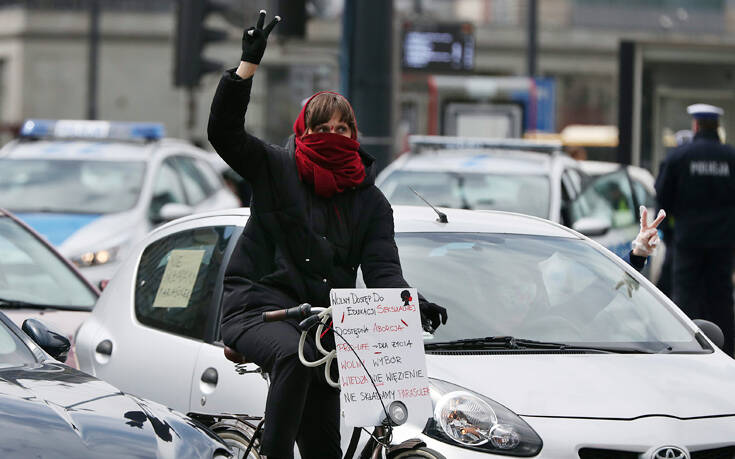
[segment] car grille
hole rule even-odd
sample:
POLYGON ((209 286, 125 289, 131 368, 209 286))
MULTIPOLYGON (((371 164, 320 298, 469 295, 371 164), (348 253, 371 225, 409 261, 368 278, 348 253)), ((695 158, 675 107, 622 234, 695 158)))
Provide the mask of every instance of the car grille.
POLYGON ((585 448, 579 449, 579 455, 580 459, 638 459, 641 454, 638 452, 633 452, 607 449, 585 448))
MULTIPOLYGON (((633 452, 607 449, 585 448, 579 449, 579 459, 638 459, 643 452, 633 452)), ((729 446, 720 448, 703 450, 691 452, 691 459, 731 459, 735 458, 735 446, 729 446)))
POLYGON ((730 446, 728 447, 691 452, 691 459, 730 459, 735 458, 735 446, 730 446))

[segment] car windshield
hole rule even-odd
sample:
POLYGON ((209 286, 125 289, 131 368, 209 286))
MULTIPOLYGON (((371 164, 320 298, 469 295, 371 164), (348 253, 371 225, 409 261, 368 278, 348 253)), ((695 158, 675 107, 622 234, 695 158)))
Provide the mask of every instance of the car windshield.
POLYGON ((0 206, 15 212, 51 212, 104 214, 124 211, 133 207, 138 200, 144 176, 145 163, 140 161, 74 160, 60 159, 0 159, 0 206))
POLYGON ((446 172, 394 171, 379 186, 392 205, 423 205, 423 201, 408 187, 412 188, 433 205, 441 207, 509 211, 547 218, 549 214, 549 201, 550 189, 548 177, 541 175, 528 175, 446 172))
POLYGON ((476 233, 398 233, 396 237, 405 279, 427 299, 448 308, 449 321, 437 329, 432 342, 442 342, 460 339, 493 336, 504 336, 585 346, 638 349, 649 351, 703 352, 694 335, 650 287, 640 283, 630 274, 631 268, 624 268, 584 240, 541 236, 476 233))
POLYGON ((91 310, 96 300, 96 294, 64 263, 47 247, 9 217, 0 217, 0 280, 0 308, 20 306, 19 302, 28 303, 31 308, 34 304, 40 307, 49 306, 68 309, 91 310))
POLYGON ((16 366, 35 363, 37 361, 31 351, 22 340, 0 320, 0 368, 16 366))

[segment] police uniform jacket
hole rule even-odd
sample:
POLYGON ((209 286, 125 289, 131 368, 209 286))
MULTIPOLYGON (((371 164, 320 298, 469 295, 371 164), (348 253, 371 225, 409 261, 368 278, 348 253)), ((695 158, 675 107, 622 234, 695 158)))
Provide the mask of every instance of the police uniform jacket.
POLYGON ((293 139, 284 147, 267 144, 244 130, 244 119, 250 95, 252 79, 240 79, 230 69, 222 77, 212 102, 208 126, 208 139, 221 157, 239 174, 249 182, 252 188, 251 215, 231 257, 224 279, 222 337, 225 344, 233 345, 244 331, 260 320, 260 313, 265 310, 291 307, 306 301, 315 306, 328 306, 330 288, 355 288, 357 269, 361 266, 366 286, 388 288, 409 286, 403 277, 395 242, 392 208, 380 190, 374 185, 375 171, 374 159, 361 150, 360 154, 366 170, 366 178, 359 186, 328 198, 318 197, 312 187, 300 181, 295 160, 293 139))
POLYGON ((660 206, 676 219, 675 245, 682 247, 722 247, 735 246, 735 149, 720 142, 716 132, 712 131, 703 131, 696 134, 691 142, 673 149, 662 165, 656 184, 657 195, 660 206))

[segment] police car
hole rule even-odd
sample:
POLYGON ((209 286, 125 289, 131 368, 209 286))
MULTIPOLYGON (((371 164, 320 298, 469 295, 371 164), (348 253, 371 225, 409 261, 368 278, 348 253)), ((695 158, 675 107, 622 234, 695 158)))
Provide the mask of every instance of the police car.
POLYGON ((42 235, 77 266, 88 280, 96 284, 111 277, 132 246, 139 241, 154 227, 164 222, 196 212, 239 206, 239 201, 226 187, 207 159, 210 154, 184 141, 164 138, 164 128, 161 124, 96 121, 48 120, 27 120, 23 125, 19 139, 10 142, 0 150, 0 206, 8 209, 42 235))
POLYGON ((645 204, 638 194, 630 192, 630 183, 625 172, 617 170, 594 178, 585 173, 580 163, 562 152, 561 142, 540 142, 518 139, 494 139, 436 136, 409 136, 410 151, 402 155, 381 172, 376 182, 392 205, 421 205, 423 198, 434 206, 486 210, 498 210, 522 213, 551 220, 572 228, 590 237, 620 256, 626 255, 639 230, 639 206, 645 204))

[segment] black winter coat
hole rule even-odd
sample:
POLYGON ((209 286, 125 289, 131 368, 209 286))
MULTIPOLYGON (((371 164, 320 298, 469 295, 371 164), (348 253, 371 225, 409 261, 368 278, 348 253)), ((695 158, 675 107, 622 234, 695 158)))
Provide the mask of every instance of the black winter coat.
POLYGON ((237 244, 226 271, 224 282, 222 337, 225 344, 233 345, 245 330, 258 320, 262 311, 294 306, 306 301, 316 306, 330 306, 329 291, 333 288, 355 288, 357 268, 361 266, 366 287, 392 288, 409 286, 403 277, 395 241, 392 208, 380 190, 374 185, 375 169, 373 157, 360 150, 367 176, 361 185, 327 199, 317 196, 310 186, 300 181, 295 160, 293 137, 285 147, 267 144, 244 131, 244 118, 250 95, 252 79, 239 79, 231 69, 221 79, 212 103, 208 127, 209 140, 221 157, 239 174, 250 183, 252 190, 251 216, 237 244))

